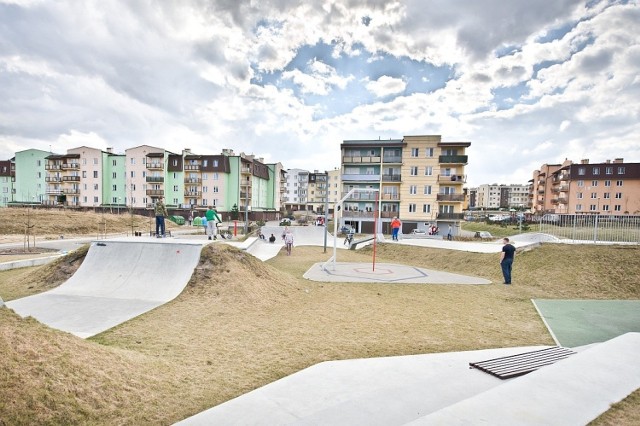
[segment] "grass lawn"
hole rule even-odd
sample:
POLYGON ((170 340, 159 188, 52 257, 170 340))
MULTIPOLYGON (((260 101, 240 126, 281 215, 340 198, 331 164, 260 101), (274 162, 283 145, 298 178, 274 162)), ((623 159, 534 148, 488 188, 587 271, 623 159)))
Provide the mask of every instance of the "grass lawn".
MULTIPOLYGON (((514 268, 514 286, 486 285, 353 284, 310 282, 301 276, 314 263, 328 259, 331 253, 324 254, 321 247, 296 247, 291 258, 281 254, 265 263, 231 247, 217 244, 204 248, 200 263, 185 291, 174 301, 86 341, 48 328, 29 318, 23 320, 7 309, 0 309, 0 424, 170 424, 314 364, 328 360, 441 352, 526 345, 550 345, 554 344, 531 302, 531 298, 640 299, 640 248, 636 246, 572 246, 548 244, 518 256, 514 268)), ((377 260, 482 277, 497 283, 501 281, 497 255, 470 253, 380 243, 377 249, 377 260)), ((45 290, 61 280, 53 277, 60 266, 48 265, 17 271, 0 272, 0 296, 6 300, 45 290)), ((597 420, 595 424, 637 424, 640 417, 640 391, 635 393, 597 420)), ((356 251, 341 251, 340 262, 371 262, 371 247, 356 251)), ((67 260, 69 275, 78 262, 67 260)))

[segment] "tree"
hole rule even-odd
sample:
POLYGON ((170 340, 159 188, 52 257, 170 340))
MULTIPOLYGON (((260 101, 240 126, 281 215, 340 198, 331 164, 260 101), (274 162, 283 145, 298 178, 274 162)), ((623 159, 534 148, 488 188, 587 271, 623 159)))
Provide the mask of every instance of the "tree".
POLYGON ((238 220, 239 218, 239 210, 237 204, 234 204, 232 207, 230 214, 232 220, 238 220))

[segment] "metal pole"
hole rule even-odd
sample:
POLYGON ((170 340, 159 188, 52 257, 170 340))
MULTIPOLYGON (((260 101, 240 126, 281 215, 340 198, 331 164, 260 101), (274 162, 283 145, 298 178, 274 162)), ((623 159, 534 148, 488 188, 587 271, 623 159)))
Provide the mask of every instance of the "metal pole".
POLYGON ((378 208, 379 192, 376 192, 376 197, 374 211, 374 229, 373 250, 372 267, 372 271, 375 272, 376 251, 377 243, 377 232, 376 234, 378 223, 378 218, 379 212, 378 208))
MULTIPOLYGON (((323 253, 327 253, 328 228, 328 224, 327 226, 328 218, 328 192, 325 198, 324 223, 323 221, 324 231, 324 249, 323 253)), ((335 209, 334 211, 334 223, 335 221, 335 209)))

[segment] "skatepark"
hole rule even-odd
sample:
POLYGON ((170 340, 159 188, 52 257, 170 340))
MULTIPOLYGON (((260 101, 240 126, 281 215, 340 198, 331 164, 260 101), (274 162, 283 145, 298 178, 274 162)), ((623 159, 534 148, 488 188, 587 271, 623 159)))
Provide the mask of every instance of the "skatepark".
MULTIPOLYGON (((185 424, 448 424, 585 424, 640 386, 640 369, 633 355, 640 347, 638 333, 623 334, 606 341, 588 342, 574 348, 576 355, 518 378, 502 380, 470 367, 468 363, 540 349, 536 347, 497 348, 474 351, 335 361, 321 363, 248 393, 181 422, 185 424)), ((80 269, 65 283, 54 290, 6 303, 20 315, 30 315, 44 323, 84 338, 89 337, 172 300, 184 289, 197 263, 200 251, 208 243, 198 236, 163 240, 123 238, 94 241, 80 269)), ((303 277, 325 282, 381 282, 391 285, 406 282, 440 285, 454 281, 454 274, 439 276, 437 271, 391 264, 353 264, 341 262, 338 254, 337 271, 314 264, 303 277)), ((245 241, 228 243, 264 261, 276 256, 283 246, 279 240, 274 244, 254 238, 245 241)), ((405 240, 395 244, 436 244, 449 243, 447 248, 498 253, 500 244, 405 240)), ((321 227, 293 227, 296 246, 325 244, 321 227)), ((459 280, 468 279, 472 282, 458 284, 485 285, 490 282, 474 282, 474 277, 459 276, 459 280)), ((332 248, 332 238, 328 238, 327 251, 332 248)), ((342 241, 338 239, 337 249, 343 250, 342 241)))

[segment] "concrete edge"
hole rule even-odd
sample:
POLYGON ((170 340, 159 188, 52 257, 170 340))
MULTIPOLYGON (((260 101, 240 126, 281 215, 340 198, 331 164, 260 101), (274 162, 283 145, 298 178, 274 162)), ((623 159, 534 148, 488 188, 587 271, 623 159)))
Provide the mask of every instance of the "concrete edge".
POLYGON ((3 271, 27 267, 40 266, 49 263, 63 256, 64 256, 63 252, 55 255, 51 256, 13 261, 8 262, 0 263, 0 271, 3 271))

